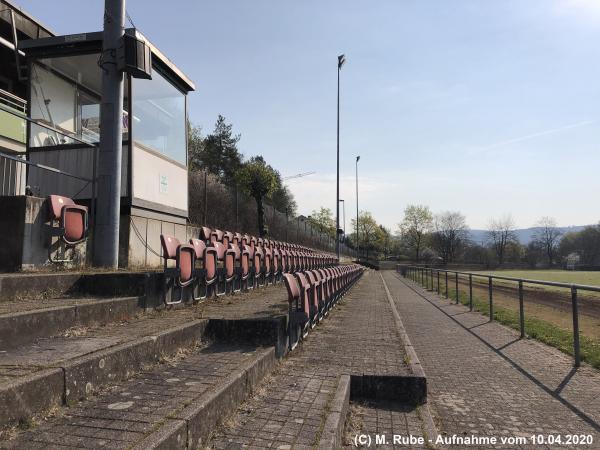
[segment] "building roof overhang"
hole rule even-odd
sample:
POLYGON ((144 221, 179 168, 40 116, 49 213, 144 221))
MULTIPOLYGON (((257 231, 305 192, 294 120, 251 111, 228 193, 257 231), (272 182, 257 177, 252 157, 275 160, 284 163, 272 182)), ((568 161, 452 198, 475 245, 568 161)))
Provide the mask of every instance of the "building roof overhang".
MULTIPOLYGON (((102 48, 103 32, 91 32, 68 35, 55 36, 38 39, 27 40, 19 43, 19 49, 24 51, 29 58, 53 57, 95 52, 100 52, 102 48)), ((195 90, 195 86, 192 80, 185 75, 182 71, 141 33, 134 28, 128 28, 124 32, 144 41, 151 49, 153 60, 153 64, 157 63, 161 69, 167 71, 171 78, 180 88, 186 92, 195 90)))

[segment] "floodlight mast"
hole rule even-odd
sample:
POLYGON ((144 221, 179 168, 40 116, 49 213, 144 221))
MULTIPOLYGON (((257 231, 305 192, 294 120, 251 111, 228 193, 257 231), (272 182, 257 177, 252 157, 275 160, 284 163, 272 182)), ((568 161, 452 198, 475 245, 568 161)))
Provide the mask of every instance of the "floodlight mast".
POLYGON ((336 174, 337 172, 336 181, 336 219, 335 242, 335 246, 336 256, 339 261, 340 258, 340 240, 339 231, 340 227, 339 212, 339 162, 340 155, 339 153, 340 145, 340 72, 342 67, 346 61, 345 54, 338 55, 337 76, 337 145, 336 174))
POLYGON ((103 40, 100 64, 102 71, 101 103, 100 116, 100 138, 98 164, 98 188, 97 209, 103 213, 95 215, 93 243, 94 247, 94 266, 116 269, 118 266, 120 204, 121 196, 122 134, 122 120, 124 85, 124 74, 118 67, 117 54, 119 47, 123 42, 125 18, 125 0, 105 0, 103 40))

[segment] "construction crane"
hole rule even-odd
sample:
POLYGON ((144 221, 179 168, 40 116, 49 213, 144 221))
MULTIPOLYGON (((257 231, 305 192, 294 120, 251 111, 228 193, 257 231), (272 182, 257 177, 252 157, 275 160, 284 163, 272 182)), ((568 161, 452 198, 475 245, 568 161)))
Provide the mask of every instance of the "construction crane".
POLYGON ((311 175, 317 173, 314 171, 309 171, 311 172, 306 172, 297 174, 295 175, 284 177, 281 179, 284 181, 288 180, 293 179, 299 178, 311 175))

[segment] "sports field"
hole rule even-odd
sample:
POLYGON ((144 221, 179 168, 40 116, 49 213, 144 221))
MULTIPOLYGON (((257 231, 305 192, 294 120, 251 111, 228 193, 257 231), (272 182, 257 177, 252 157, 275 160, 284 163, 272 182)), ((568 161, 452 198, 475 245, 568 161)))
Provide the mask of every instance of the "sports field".
POLYGON ((600 271, 578 271, 556 270, 496 270, 494 271, 478 271, 473 273, 479 273, 500 276, 537 280, 587 285, 600 286, 600 271))

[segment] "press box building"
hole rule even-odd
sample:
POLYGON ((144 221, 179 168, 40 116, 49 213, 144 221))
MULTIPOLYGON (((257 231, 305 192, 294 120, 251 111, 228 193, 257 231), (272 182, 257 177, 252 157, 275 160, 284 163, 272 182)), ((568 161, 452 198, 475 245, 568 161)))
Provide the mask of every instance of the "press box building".
MULTIPOLYGON (((194 232, 188 225, 187 94, 195 88, 193 82, 144 36, 136 28, 125 29, 128 45, 138 48, 138 63, 146 63, 147 78, 134 77, 129 73, 124 74, 123 139, 121 186, 120 267, 160 266, 160 233, 169 233, 184 240, 194 232)), ((52 194, 60 194, 74 199, 77 203, 92 206, 98 189, 94 182, 98 156, 102 53, 102 31, 62 36, 46 35, 17 42, 25 76, 25 112, 33 121, 27 123, 25 134, 25 155, 29 161, 77 176, 71 177, 32 166, 27 167, 26 182, 29 192, 27 209, 44 208, 35 202, 52 194)), ((20 268, 29 268, 45 263, 46 257, 42 249, 30 248, 20 268)), ((40 226, 40 219, 30 218, 34 229, 40 226)), ((37 244, 41 247, 45 244, 43 235, 37 244)), ((91 246, 87 244, 88 260, 91 246)))

